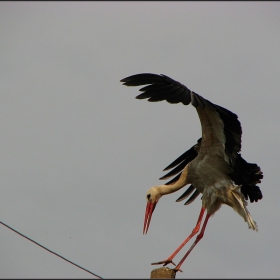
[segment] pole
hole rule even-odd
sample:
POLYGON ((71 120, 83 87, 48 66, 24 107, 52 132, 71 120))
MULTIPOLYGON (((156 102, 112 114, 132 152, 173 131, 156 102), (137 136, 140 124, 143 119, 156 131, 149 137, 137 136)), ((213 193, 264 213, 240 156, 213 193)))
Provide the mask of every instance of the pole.
POLYGON ((166 278, 171 278, 175 279, 176 273, 175 271, 167 267, 160 267, 162 268, 155 269, 151 271, 151 277, 150 275, 151 280, 152 278, 156 279, 155 278, 159 279, 166 278))

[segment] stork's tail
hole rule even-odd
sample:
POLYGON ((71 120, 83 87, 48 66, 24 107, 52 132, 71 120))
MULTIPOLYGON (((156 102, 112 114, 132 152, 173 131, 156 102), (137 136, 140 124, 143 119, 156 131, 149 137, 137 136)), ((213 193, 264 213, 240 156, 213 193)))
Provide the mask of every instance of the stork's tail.
POLYGON ((243 195, 240 191, 240 187, 239 186, 237 187, 231 191, 234 198, 237 203, 234 203, 233 209, 239 213, 244 219, 248 224, 250 230, 251 229, 257 231, 258 231, 258 228, 256 223, 252 218, 247 208, 246 207, 247 203, 245 200, 243 195))

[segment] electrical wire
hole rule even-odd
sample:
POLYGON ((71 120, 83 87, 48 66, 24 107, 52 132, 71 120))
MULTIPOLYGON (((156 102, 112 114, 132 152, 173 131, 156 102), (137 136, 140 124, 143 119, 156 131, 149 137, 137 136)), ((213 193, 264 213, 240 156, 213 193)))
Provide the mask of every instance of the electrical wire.
POLYGON ((73 262, 67 259, 51 250, 42 245, 28 237, 21 233, 4 223, 0 221, 0 223, 9 229, 13 231, 21 236, 34 243, 42 248, 55 255, 66 261, 75 266, 93 275, 98 278, 103 279, 103 278, 96 274, 88 270, 73 262))

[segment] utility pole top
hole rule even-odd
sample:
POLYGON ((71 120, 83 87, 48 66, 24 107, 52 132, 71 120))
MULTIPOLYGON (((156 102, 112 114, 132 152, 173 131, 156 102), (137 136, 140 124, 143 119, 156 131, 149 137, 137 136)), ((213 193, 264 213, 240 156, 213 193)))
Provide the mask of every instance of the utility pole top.
POLYGON ((174 278, 175 280, 176 273, 175 271, 167 267, 160 267, 162 268, 155 269, 151 271, 151 277, 150 275, 151 280, 153 278, 161 279, 166 278, 174 278))

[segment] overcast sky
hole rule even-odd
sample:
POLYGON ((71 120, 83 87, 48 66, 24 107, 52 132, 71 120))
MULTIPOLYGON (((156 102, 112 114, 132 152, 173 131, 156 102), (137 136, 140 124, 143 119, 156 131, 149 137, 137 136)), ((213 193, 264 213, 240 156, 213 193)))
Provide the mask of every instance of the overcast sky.
MULTIPOLYGON (((229 109, 237 114, 242 125, 242 155, 247 161, 258 163, 265 176, 260 185, 264 198, 256 203, 249 203, 248 208, 259 229, 257 233, 249 229, 245 221, 228 206, 223 206, 209 221, 204 237, 186 260, 175 278, 278 278, 280 274, 279 176, 280 62, 280 2, 241 2, 0 2, 0 9, 0 132, 0 169, 1 175, 0 220, 43 245, 104 278, 149 278, 151 270, 158 267, 150 264, 167 258, 191 232, 197 220, 201 205, 199 198, 189 206, 174 202, 186 188, 162 198, 157 206, 147 235, 142 235, 146 191, 152 186, 166 182, 157 179, 166 173, 161 170, 193 145, 202 134, 195 107, 163 102, 154 103, 135 99, 139 87, 124 87, 119 80, 130 75, 146 72, 168 75, 214 103, 229 109)), ((0 225, 0 273, 2 278, 89 278, 93 276, 66 262, 0 225)), ((192 243, 192 240, 173 260, 178 263, 192 243)))

